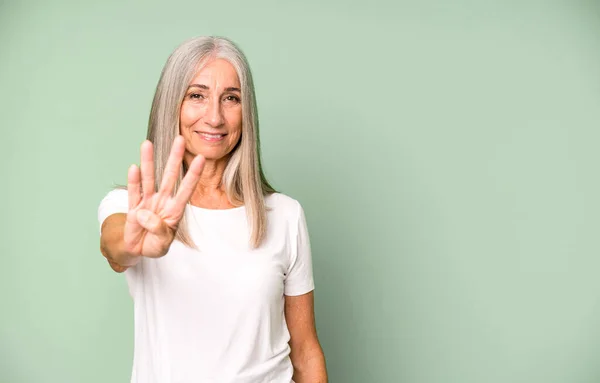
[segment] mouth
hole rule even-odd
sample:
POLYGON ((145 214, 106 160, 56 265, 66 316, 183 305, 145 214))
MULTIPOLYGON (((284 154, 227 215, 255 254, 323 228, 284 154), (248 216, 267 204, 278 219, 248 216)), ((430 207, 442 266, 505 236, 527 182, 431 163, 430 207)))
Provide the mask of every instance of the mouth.
POLYGON ((215 134, 195 131, 194 133, 196 133, 202 140, 210 142, 217 142, 223 140, 224 138, 227 134, 215 134))

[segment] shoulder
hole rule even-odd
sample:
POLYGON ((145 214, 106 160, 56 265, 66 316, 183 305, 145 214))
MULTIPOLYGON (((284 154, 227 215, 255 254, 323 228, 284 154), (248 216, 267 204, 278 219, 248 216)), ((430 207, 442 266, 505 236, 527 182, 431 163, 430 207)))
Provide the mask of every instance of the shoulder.
POLYGON ((265 203, 268 209, 273 212, 277 214, 284 215, 291 219, 296 219, 302 214, 303 210, 301 203, 297 200, 283 193, 275 192, 265 197, 265 203))
POLYGON ((106 193, 101 200, 99 208, 102 209, 113 209, 117 208, 122 210, 124 208, 128 208, 128 190, 119 187, 111 190, 106 193))
POLYGON ((128 190, 120 188, 116 188, 111 190, 105 194, 99 204, 97 213, 100 224, 109 216, 116 213, 127 213, 129 209, 128 205, 128 190))
POLYGON ((122 187, 117 187, 110 190, 103 196, 103 200, 115 200, 127 202, 128 200, 128 192, 126 188, 122 187))

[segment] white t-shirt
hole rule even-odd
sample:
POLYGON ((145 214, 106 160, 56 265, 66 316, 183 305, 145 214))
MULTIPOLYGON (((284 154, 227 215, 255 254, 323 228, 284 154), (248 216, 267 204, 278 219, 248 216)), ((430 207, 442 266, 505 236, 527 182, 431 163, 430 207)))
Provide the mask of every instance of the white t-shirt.
MULTIPOLYGON (((173 242, 167 254, 160 258, 142 258, 138 264, 124 272, 134 304, 135 343, 131 383, 292 383, 293 368, 290 359, 289 334, 284 315, 284 295, 293 296, 308 293, 314 289, 310 243, 303 209, 297 201, 281 193, 275 193, 266 197, 268 226, 265 240, 259 248, 252 250, 249 246, 249 232, 245 207, 222 210, 204 209, 188 204, 185 213, 188 220, 190 234, 200 250, 190 249, 177 240, 173 242)), ((128 212, 128 196, 126 190, 114 189, 104 197, 98 209, 98 219, 101 224, 110 214, 128 212)))

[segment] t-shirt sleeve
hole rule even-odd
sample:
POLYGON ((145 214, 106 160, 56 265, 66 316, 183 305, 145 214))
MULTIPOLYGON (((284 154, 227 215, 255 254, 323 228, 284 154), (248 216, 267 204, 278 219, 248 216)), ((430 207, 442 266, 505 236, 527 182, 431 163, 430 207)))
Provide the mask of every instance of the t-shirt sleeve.
POLYGON ((118 213, 128 213, 128 191, 124 189, 114 189, 107 193, 100 203, 98 210, 98 214, 99 228, 101 231, 102 224, 107 217, 113 214, 118 213))
MULTIPOLYGON (((128 191, 124 189, 113 189, 105 195, 106 196, 102 199, 98 208, 98 217, 100 232, 101 230, 102 224, 106 218, 115 213, 127 213, 129 209, 128 200, 128 191)), ((136 289, 142 273, 141 268, 142 260, 134 266, 127 268, 124 273, 126 277, 127 282, 130 295, 134 298, 136 289)))
POLYGON ((292 235, 291 258, 291 262, 284 283, 284 294, 290 296, 295 296, 304 294, 314 290, 314 284, 311 248, 308 229, 303 208, 298 203, 298 210, 295 234, 292 235))

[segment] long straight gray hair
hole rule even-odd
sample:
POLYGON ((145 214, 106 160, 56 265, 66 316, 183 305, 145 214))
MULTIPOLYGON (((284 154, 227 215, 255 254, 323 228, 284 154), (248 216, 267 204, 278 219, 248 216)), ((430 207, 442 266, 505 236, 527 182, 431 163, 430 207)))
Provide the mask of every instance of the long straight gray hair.
MULTIPOLYGON (((242 132, 240 141, 229 155, 229 159, 221 181, 230 202, 235 206, 245 206, 250 230, 250 246, 254 248, 259 247, 266 234, 267 218, 264 196, 276 192, 266 179, 261 164, 258 114, 253 81, 249 65, 244 54, 238 46, 227 38, 214 36, 203 36, 188 40, 175 49, 166 62, 156 89, 149 118, 147 137, 154 145, 155 178, 157 189, 162 179, 173 141, 179 133, 181 105, 190 83, 198 71, 211 60, 221 58, 232 64, 236 71, 241 85, 242 123, 242 132)), ((184 213, 177 230, 175 238, 192 248, 197 248, 188 231, 187 220, 184 213)), ((186 171, 186 166, 183 162, 180 175, 175 187, 176 193, 186 171)))

